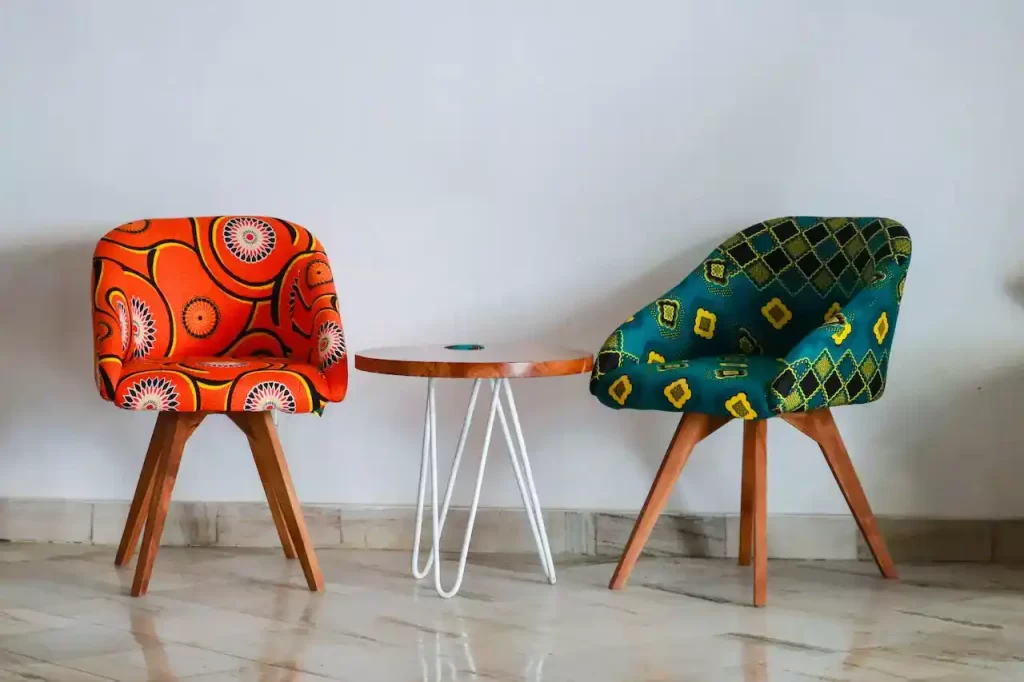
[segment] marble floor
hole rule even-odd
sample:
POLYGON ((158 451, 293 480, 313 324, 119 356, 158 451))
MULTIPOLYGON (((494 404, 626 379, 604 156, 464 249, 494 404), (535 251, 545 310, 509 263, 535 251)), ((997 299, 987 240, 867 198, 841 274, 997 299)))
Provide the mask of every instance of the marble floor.
POLYGON ((729 560, 643 558, 625 592, 609 592, 605 586, 614 565, 611 560, 574 558, 558 563, 558 585, 544 584, 537 564, 528 557, 474 556, 459 597, 442 602, 427 584, 418 585, 408 576, 408 553, 324 550, 318 553, 328 585, 325 593, 306 592, 299 567, 272 550, 162 549, 147 598, 128 598, 132 570, 112 567, 113 547, 0 544, 0 680, 79 682, 152 680, 306 682, 325 679, 382 682, 459 680, 700 681, 729 682, 940 680, 947 682, 1024 680, 1024 568, 989 565, 902 566, 903 581, 883 582, 869 562, 770 562, 768 609, 749 608, 750 576, 729 560))

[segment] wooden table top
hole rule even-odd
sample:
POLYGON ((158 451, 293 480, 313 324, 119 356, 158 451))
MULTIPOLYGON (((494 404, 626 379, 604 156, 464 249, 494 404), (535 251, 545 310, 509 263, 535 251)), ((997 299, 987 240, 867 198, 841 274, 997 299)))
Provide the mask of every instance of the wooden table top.
POLYGON ((592 354, 586 351, 535 343, 518 343, 514 344, 476 344, 432 345, 376 348, 355 353, 355 368, 367 372, 393 375, 444 378, 516 378, 562 376, 591 372, 593 364, 592 354))

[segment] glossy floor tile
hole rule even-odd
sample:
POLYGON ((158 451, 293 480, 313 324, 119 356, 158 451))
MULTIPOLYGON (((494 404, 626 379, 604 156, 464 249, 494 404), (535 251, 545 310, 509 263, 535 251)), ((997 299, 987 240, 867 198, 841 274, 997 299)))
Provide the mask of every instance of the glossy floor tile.
POLYGON ((883 581, 869 562, 770 562, 768 609, 750 608, 751 577, 731 560, 654 558, 641 560, 624 592, 606 590, 615 559, 574 557, 558 563, 558 585, 548 586, 531 556, 473 556, 460 596, 445 602, 409 576, 409 553, 321 549, 319 556, 327 585, 322 595, 307 592, 298 564, 269 549, 162 548, 147 598, 127 597, 133 570, 113 567, 113 547, 0 544, 0 680, 71 682, 169 680, 299 682, 334 680, 373 682, 484 680, 831 682, 910 680, 969 682, 1024 679, 1024 568, 977 564, 901 566, 902 581, 883 581))

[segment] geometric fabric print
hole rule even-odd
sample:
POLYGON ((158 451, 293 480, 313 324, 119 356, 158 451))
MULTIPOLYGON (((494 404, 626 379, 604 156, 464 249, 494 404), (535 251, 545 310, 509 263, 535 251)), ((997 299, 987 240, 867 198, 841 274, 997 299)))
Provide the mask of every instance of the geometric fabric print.
POLYGON ((728 284, 727 267, 726 261, 719 259, 711 259, 704 262, 704 276, 707 281, 720 286, 724 286, 728 284))
POLYGON ((834 302, 827 311, 824 316, 824 321, 827 323, 832 321, 832 319, 840 313, 842 309, 842 305, 838 302, 834 302))
POLYGON ((798 235, 787 241, 784 245, 785 250, 793 260, 799 259, 800 258, 810 251, 811 247, 806 238, 801 235, 798 235))
POLYGON ((698 308, 696 315, 693 329, 694 333, 706 339, 712 339, 714 335, 717 317, 714 313, 708 311, 703 308, 698 308))
POLYGON ((841 312, 833 316, 832 324, 838 324, 842 325, 841 329, 832 334, 832 338, 836 345, 841 345, 848 337, 852 331, 852 325, 841 312))
POLYGON ((157 377, 147 377, 133 383, 126 391, 123 400, 124 409, 160 411, 175 411, 179 404, 179 395, 173 384, 167 378, 157 377))
POLYGON ((623 363, 623 354, 618 351, 601 350, 599 351, 594 371, 598 375, 603 375, 611 372, 620 367, 623 363))
POLYGON ((347 390, 348 366, 332 270, 318 240, 300 225, 273 217, 230 216, 147 219, 110 230, 96 245, 93 256, 91 303, 95 330, 111 329, 94 337, 94 354, 101 396, 119 406, 139 403, 141 389, 174 391, 177 411, 241 411, 248 393, 259 383, 273 381, 286 387, 298 412, 321 412, 326 403, 343 401, 347 390))
POLYGON ((911 252, 911 244, 909 238, 905 237, 896 237, 892 239, 892 251, 897 254, 904 255, 909 255, 911 252))
POLYGON ((905 275, 900 281, 897 288, 897 303, 903 302, 902 301, 906 279, 905 275))
POLYGON ((691 398, 692 394, 687 381, 685 378, 680 378, 665 387, 664 394, 672 405, 677 409, 681 409, 686 402, 691 398))
POLYGON ((850 380, 857 369, 857 364, 852 351, 847 350, 836 364, 836 368, 845 382, 850 380))
POLYGON ((133 358, 147 358, 155 343, 156 333, 155 323, 149 307, 142 299, 132 295, 131 302, 131 328, 134 346, 133 358))
POLYGON ((325 321, 319 328, 317 334, 319 369, 323 372, 337 363, 346 354, 346 346, 343 332, 339 324, 333 321, 325 321))
POLYGON ((852 261, 855 260, 866 247, 866 243, 863 237, 859 231, 853 238, 843 247, 844 254, 852 261))
POLYGON ((813 368, 819 378, 823 378, 829 375, 833 367, 832 359, 827 350, 823 350, 814 364, 813 368))
POLYGON ((742 353, 746 355, 760 355, 762 350, 760 345, 750 332, 749 330, 741 327, 739 330, 739 335, 737 343, 742 353))
POLYGON ((876 339, 879 344, 882 344, 889 331, 889 326, 887 313, 883 311, 873 327, 873 331, 876 339))
POLYGON ((874 376, 877 370, 877 362, 873 353, 870 350, 860 364, 860 371, 868 381, 874 376))
POLYGON ((760 288, 764 288, 774 280, 775 276, 763 261, 759 260, 747 266, 744 271, 754 284, 760 288))
POLYGON ((197 296, 189 300, 182 310, 182 324, 188 334, 194 338, 200 339, 208 337, 216 330, 220 320, 220 312, 216 304, 207 297, 197 296))
POLYGON ((675 361, 662 364, 657 367, 657 371, 671 371, 679 369, 684 369, 689 367, 690 363, 687 361, 675 361))
POLYGON ((828 268, 823 267, 812 277, 811 282, 820 293, 823 296, 827 295, 832 289, 836 281, 835 276, 830 272, 828 268))
POLYGON ((782 402, 783 412, 795 412, 800 410, 803 403, 800 393, 794 390, 786 395, 782 402))
POLYGON ((628 376, 622 375, 609 387, 608 392, 612 399, 621 406, 624 406, 627 399, 633 388, 628 376))
POLYGON ((275 381, 266 381, 255 385, 246 396, 244 406, 245 411, 257 412, 275 409, 283 412, 294 413, 296 408, 295 398, 289 389, 282 383, 275 381))
POLYGON ((264 260, 272 251, 276 243, 276 234, 270 224, 257 218, 245 217, 237 217, 229 219, 224 225, 224 241, 230 253, 243 262, 252 264, 264 260))
POLYGON ((797 381, 797 376, 794 367, 790 366, 780 373, 776 379, 772 383, 771 387, 778 395, 785 395, 793 391, 797 381))
POLYGON ((602 346, 600 350, 621 350, 622 347, 623 331, 617 331, 608 337, 602 346))
POLYGON ((725 407, 732 416, 738 419, 752 420, 758 417, 749 402, 746 394, 741 392, 732 397, 726 402, 725 407))
MULTIPOLYGON (((747 417, 747 407, 735 397, 743 393, 756 419, 832 406, 869 402, 883 393, 902 289, 912 253, 909 234, 900 224, 887 219, 789 216, 754 224, 726 239, 662 297, 651 297, 646 313, 619 327, 615 373, 603 373, 602 357, 592 375, 590 391, 608 407, 673 411, 677 409, 663 392, 685 374, 689 396, 681 410, 723 417, 736 417, 725 404, 747 417), (739 353, 748 364, 723 362, 739 353), (628 376, 631 391, 625 399, 626 383, 619 378, 628 376), (689 370, 671 371, 687 361, 689 370), (608 391, 618 380, 614 395, 608 391)), ((682 398, 681 386, 672 399, 682 398)))
POLYGON ((671 299, 659 299, 656 303, 656 315, 659 325, 669 330, 675 330, 677 325, 681 307, 679 301, 671 299))
POLYGON ((780 330, 793 318, 793 314, 779 298, 775 297, 762 307, 761 311, 764 316, 772 325, 776 329, 780 330))

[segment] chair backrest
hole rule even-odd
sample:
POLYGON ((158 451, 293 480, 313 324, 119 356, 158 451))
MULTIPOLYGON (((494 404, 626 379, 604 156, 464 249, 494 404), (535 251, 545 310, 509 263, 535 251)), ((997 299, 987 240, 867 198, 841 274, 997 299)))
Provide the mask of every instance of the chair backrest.
POLYGON ((263 217, 229 216, 213 217, 140 220, 117 227, 101 239, 94 253, 94 308, 98 349, 103 334, 118 335, 125 359, 194 356, 252 356, 297 357, 317 365, 318 325, 337 318, 337 302, 331 268, 318 240, 305 228, 285 220, 263 217))
POLYGON ((663 299, 688 301, 690 306, 702 307, 701 302, 708 301, 707 310, 715 313, 717 330, 715 347, 707 352, 784 356, 795 344, 877 279, 906 272, 911 253, 910 233, 898 222, 884 218, 862 217, 853 218, 795 216, 774 219, 755 224, 729 238, 663 299))

